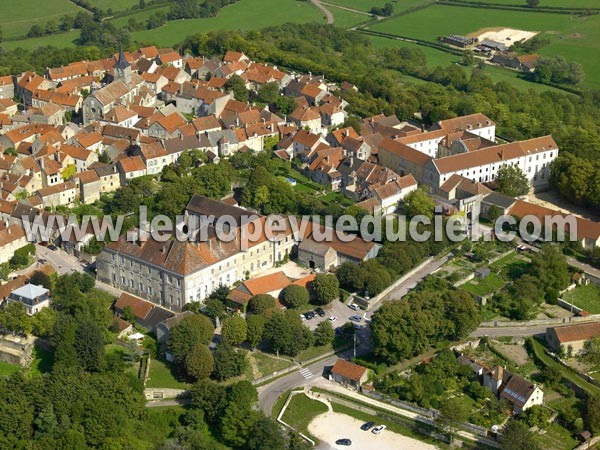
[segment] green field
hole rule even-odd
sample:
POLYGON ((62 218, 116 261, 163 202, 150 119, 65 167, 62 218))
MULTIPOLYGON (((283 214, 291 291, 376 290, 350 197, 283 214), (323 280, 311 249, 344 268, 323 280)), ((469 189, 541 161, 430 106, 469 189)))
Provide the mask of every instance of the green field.
MULTIPOLYGON (((127 10, 133 6, 139 4, 139 0, 88 0, 89 4, 100 8, 104 11, 107 11, 108 9, 112 9, 113 13, 115 12, 127 10)), ((147 4, 150 2, 146 2, 147 4)))
POLYGON ((133 38, 140 42, 151 42, 161 46, 168 46, 176 44, 190 34, 219 30, 244 30, 257 29, 289 22, 299 23, 314 22, 324 22, 321 12, 308 2, 299 2, 295 0, 241 0, 235 4, 222 8, 217 17, 211 18, 196 19, 172 21, 155 30, 146 30, 132 33, 133 38))
POLYGON ((162 388, 185 389, 189 388, 189 384, 179 380, 174 376, 172 367, 167 363, 153 358, 150 362, 150 368, 149 375, 146 386, 149 388, 162 388))
POLYGON ((296 430, 305 433, 307 433, 308 424, 318 415, 327 412, 327 406, 322 402, 308 398, 305 394, 296 394, 291 400, 281 419, 296 430))
POLYGON ((338 8, 331 6, 327 6, 334 16, 334 25, 344 29, 348 29, 369 21, 372 20, 370 16, 338 8))
MULTIPOLYGON (((539 7, 568 8, 599 8, 600 6, 597 0, 541 0, 539 7)), ((469 0, 470 2, 486 4, 497 4, 515 6, 524 6, 526 1, 514 0, 469 0)))
POLYGON ((169 7, 167 6, 157 8, 141 10, 138 12, 114 19, 110 22, 117 28, 125 27, 130 19, 134 19, 135 21, 145 23, 149 17, 156 13, 161 12, 169 12, 169 7))
POLYGON ((2 0, 0 3, 0 26, 2 29, 4 39, 19 38, 17 37, 26 36, 32 25, 37 23, 44 26, 46 22, 53 18, 57 23, 61 16, 68 14, 75 14, 84 10, 68 0, 47 0, 43 1, 29 0, 2 0))
POLYGON ((550 44, 542 48, 539 53, 544 56, 562 55, 569 60, 580 62, 583 66, 587 76, 583 87, 596 88, 600 87, 600 58, 592 56, 600 50, 600 15, 572 19, 570 15, 533 12, 529 12, 473 8, 436 5, 407 15, 397 17, 374 24, 369 28, 375 31, 383 32, 437 43, 438 37, 449 34, 469 34, 487 27, 507 27, 540 32, 551 40, 550 44))
POLYGON ((390 2, 393 7, 394 14, 398 13, 421 4, 425 2, 425 0, 324 0, 324 3, 334 4, 357 10, 368 12, 374 6, 381 7, 390 2))
POLYGON ((579 287, 563 295, 564 300, 577 306, 592 314, 600 314, 600 287, 594 284, 579 287))

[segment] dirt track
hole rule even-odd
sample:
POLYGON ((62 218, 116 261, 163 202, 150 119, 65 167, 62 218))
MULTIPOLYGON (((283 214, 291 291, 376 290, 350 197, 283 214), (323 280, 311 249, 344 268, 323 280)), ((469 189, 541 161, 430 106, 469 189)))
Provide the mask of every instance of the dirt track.
POLYGON ((327 24, 333 24, 335 19, 334 18, 333 14, 324 6, 323 6, 319 0, 310 0, 312 1, 310 2, 323 12, 327 21, 327 24))

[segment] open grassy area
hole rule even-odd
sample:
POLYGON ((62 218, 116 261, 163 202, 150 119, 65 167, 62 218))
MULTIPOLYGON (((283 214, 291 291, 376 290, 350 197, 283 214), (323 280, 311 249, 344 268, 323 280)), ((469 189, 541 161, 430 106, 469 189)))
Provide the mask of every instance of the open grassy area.
POLYGON ((87 0, 90 5, 98 7, 107 12, 110 8, 115 14, 115 12, 127 10, 134 6, 139 4, 139 0, 87 0))
POLYGON ((19 366, 8 363, 1 361, 0 362, 0 377, 5 377, 10 375, 20 370, 21 369, 19 366))
POLYGON ((59 48, 75 47, 76 43, 75 41, 79 38, 79 30, 74 30, 69 32, 55 34, 38 38, 33 38, 5 41, 2 42, 2 47, 8 50, 11 50, 17 48, 22 48, 27 50, 31 50, 43 46, 51 46, 59 48))
POLYGON ((585 310, 592 314, 600 314, 600 286, 591 283, 590 285, 577 287, 577 288, 564 294, 563 299, 585 310))
POLYGON ((482 279, 475 279, 463 285, 462 288, 467 291, 475 295, 484 296, 497 291, 504 286, 505 282, 498 277, 495 273, 490 273, 486 278, 482 279))
POLYGON ((341 28, 348 29, 369 21, 373 19, 367 15, 358 13, 331 6, 327 6, 334 16, 335 21, 334 22, 335 26, 341 28))
POLYGON ((392 4, 393 8, 393 13, 396 14, 419 5, 425 3, 425 0, 323 0, 326 3, 334 4, 357 10, 368 12, 373 6, 382 7, 388 2, 392 4))
POLYGON ((175 374, 170 364, 153 358, 150 362, 150 369, 148 381, 146 386, 149 388, 163 388, 182 389, 186 389, 190 387, 189 384, 176 378, 175 374))
POLYGON ((0 3, 0 25, 5 40, 12 38, 22 37, 26 36, 32 25, 37 24, 43 26, 50 20, 58 21, 60 17, 66 14, 74 15, 81 11, 86 11, 67 0, 49 0, 41 1, 27 0, 23 1, 19 0, 2 0, 0 3))
POLYGON ((152 42, 161 46, 175 45, 189 35, 200 32, 205 32, 217 30, 243 30, 256 29, 291 22, 297 23, 316 22, 325 23, 321 13, 310 2, 299 2, 295 0, 241 0, 235 4, 222 8, 217 17, 185 20, 172 21, 157 29, 140 31, 132 33, 132 38, 140 42, 152 42))
POLYGON ((327 412, 327 406, 319 401, 310 399, 305 394, 296 394, 291 400, 282 418, 282 420, 294 428, 298 431, 308 434, 307 429, 308 424, 318 415, 327 412))
POLYGON ((590 88, 600 87, 600 58, 592 57, 600 48, 600 16, 572 17, 567 14, 557 14, 538 12, 530 12, 490 9, 436 5, 413 13, 397 17, 374 24, 370 28, 375 31, 415 38, 431 42, 437 42, 438 37, 450 34, 469 34, 487 27, 508 27, 539 32, 550 39, 551 43, 538 51, 543 56, 554 56, 561 55, 569 60, 573 60, 582 64, 587 76, 582 86, 590 88))
MULTIPOLYGON (((544 0, 540 3, 540 7, 565 8, 596 8, 600 7, 599 3, 595 0, 544 0)), ((526 2, 519 0, 468 0, 473 3, 492 4, 518 6, 524 6, 526 2)))
POLYGON ((259 377, 266 376, 285 369, 294 364, 291 361, 286 359, 273 357, 257 350, 256 352, 252 352, 249 356, 251 358, 255 361, 257 370, 260 374, 259 377))

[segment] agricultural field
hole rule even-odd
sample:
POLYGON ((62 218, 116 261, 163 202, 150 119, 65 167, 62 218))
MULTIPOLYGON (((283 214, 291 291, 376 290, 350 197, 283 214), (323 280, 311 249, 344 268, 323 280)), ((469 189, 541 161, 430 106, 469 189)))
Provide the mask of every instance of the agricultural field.
POLYGON ((68 14, 72 15, 85 10, 77 6, 69 0, 48 0, 41 2, 34 1, 10 0, 2 0, 0 3, 0 25, 3 34, 4 40, 26 36, 32 25, 37 24, 43 25, 48 21, 52 19, 58 22, 61 16, 68 14))
POLYGON ((321 12, 308 2, 299 2, 295 0, 242 0, 237 3, 223 8, 219 13, 217 17, 211 18, 193 19, 172 21, 157 29, 140 31, 132 33, 132 38, 140 42, 151 42, 161 46, 171 46, 181 41, 187 36, 195 33, 219 30, 242 30, 257 29, 289 22, 299 23, 314 22, 324 22, 321 12))
POLYGON ((590 56, 600 51, 600 16, 572 17, 567 14, 558 14, 488 9, 483 14, 481 8, 459 7, 435 5, 404 16, 400 16, 371 25, 371 30, 413 38, 436 43, 439 36, 450 34, 470 34, 487 27, 506 27, 542 33, 541 36, 550 38, 551 43, 538 51, 543 56, 563 56, 569 60, 577 61, 583 65, 587 79, 581 84, 587 88, 600 88, 600 58, 590 56))
POLYGON ((111 9, 114 13, 130 9, 134 6, 139 4, 139 0, 88 0, 88 3, 92 6, 98 7, 105 11, 111 9))
POLYGON ((163 12, 167 13, 169 10, 169 6, 164 6, 157 8, 140 10, 132 14, 129 14, 125 16, 116 18, 111 21, 117 29, 128 25, 128 20, 133 19, 137 22, 145 23, 149 17, 159 12, 163 12))
POLYGON ((331 6, 327 6, 334 16, 334 25, 341 28, 345 29, 349 29, 358 25, 372 20, 370 16, 338 8, 331 6))
MULTIPOLYGON (((600 8, 600 6, 596 0, 541 0, 539 7, 544 8, 544 7, 559 8, 600 8)), ((490 4, 497 4, 515 6, 525 6, 526 2, 523 0, 468 0, 473 3, 490 4)))
POLYGON ((324 0, 325 3, 338 5, 357 10, 368 12, 373 6, 382 7, 388 2, 392 4, 394 13, 396 14, 424 3, 426 0, 324 0))

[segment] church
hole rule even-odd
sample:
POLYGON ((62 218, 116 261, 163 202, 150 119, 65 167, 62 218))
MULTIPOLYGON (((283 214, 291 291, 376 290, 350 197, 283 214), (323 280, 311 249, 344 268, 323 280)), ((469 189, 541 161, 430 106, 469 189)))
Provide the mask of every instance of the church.
POLYGON ((121 47, 118 59, 113 68, 113 81, 109 84, 97 90, 93 89, 91 93, 83 102, 83 123, 86 125, 99 120, 115 106, 120 104, 125 105, 132 103, 136 103, 135 99, 140 93, 144 84, 144 80, 137 73, 133 72, 131 65, 127 60, 121 47))

